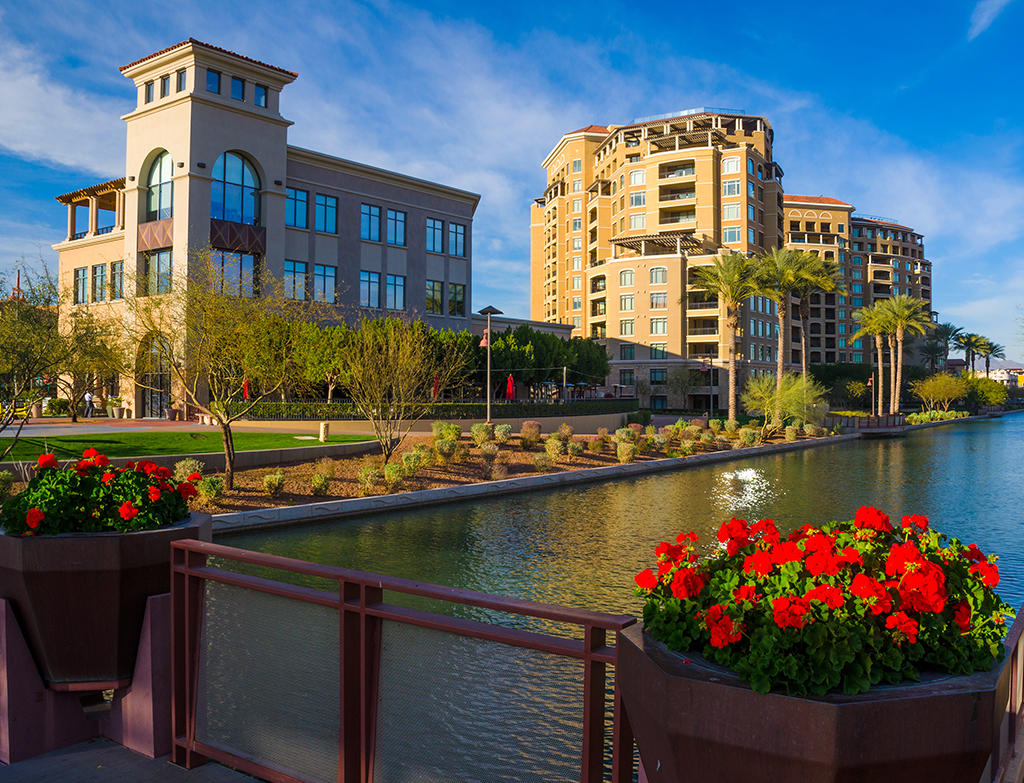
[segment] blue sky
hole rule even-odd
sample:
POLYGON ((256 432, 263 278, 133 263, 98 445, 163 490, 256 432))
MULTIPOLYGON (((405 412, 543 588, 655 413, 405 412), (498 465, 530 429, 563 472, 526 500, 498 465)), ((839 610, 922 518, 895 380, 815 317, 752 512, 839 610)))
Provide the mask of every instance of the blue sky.
POLYGON ((0 267, 24 255, 57 258, 50 245, 64 237, 66 213, 52 196, 123 174, 125 131, 120 116, 131 109, 135 93, 117 67, 191 36, 300 73, 282 96, 282 113, 294 122, 290 143, 476 191, 483 196, 474 224, 474 306, 494 304, 512 316, 528 317, 529 203, 544 190, 541 162, 563 133, 588 124, 623 123, 635 117, 706 105, 736 108, 768 117, 776 131, 775 156, 785 170, 786 192, 839 197, 867 213, 893 217, 925 234, 926 255, 934 264, 934 301, 940 317, 1001 342, 1013 360, 1022 357, 1018 307, 1024 300, 1024 110, 1020 97, 1019 33, 1024 29, 1024 0, 834 4, 737 2, 727 7, 704 3, 498 3, 204 2, 19 4, 0 9, 0 267))

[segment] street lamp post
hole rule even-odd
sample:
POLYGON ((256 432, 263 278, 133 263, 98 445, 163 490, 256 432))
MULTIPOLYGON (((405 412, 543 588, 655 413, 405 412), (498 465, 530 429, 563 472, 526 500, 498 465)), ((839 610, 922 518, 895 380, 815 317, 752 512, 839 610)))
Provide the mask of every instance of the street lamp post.
POLYGON ((478 313, 487 316, 487 325, 484 336, 487 352, 486 402, 486 423, 491 425, 491 334, 490 330, 491 326, 491 315, 501 315, 503 312, 492 306, 487 306, 478 313))

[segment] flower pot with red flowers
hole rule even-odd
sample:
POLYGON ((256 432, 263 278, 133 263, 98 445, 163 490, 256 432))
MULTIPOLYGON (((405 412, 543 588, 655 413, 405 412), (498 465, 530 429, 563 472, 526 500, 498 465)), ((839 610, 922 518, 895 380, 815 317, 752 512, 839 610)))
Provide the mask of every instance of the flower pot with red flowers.
POLYGON ((898 529, 877 509, 861 508, 853 521, 802 527, 784 537, 771 520, 725 522, 711 555, 698 556, 696 534, 685 534, 656 548, 657 567, 636 575, 637 594, 644 599, 644 625, 625 630, 619 640, 617 677, 649 781, 886 781, 977 781, 985 768, 1008 701, 1010 670, 1004 667, 1006 620, 1014 611, 994 593, 1000 577, 993 558, 933 530, 923 516, 906 516, 898 529))
POLYGON ((43 680, 61 690, 82 690, 121 687, 131 679, 148 596, 170 592, 170 542, 184 538, 212 539, 209 515, 188 513, 188 501, 196 495, 197 474, 175 485, 169 470, 146 460, 115 469, 105 456, 90 448, 80 460, 61 468, 53 454, 42 455, 25 490, 5 501, 0 509, 0 596, 10 601, 43 680))

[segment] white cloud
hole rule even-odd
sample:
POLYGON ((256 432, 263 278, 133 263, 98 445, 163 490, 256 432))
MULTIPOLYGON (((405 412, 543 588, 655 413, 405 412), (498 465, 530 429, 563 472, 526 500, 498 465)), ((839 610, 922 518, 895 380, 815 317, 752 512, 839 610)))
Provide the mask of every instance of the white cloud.
POLYGON ((984 31, 988 29, 1002 11, 1013 0, 980 0, 975 6, 971 16, 971 24, 967 36, 969 41, 973 40, 984 31))

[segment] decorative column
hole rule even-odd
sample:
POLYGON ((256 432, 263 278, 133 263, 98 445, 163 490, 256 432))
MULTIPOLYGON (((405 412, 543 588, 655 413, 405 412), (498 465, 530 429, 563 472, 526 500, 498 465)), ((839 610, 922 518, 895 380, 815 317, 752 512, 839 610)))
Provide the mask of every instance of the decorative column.
POLYGON ((68 234, 67 238, 69 241, 74 239, 76 232, 76 206, 73 202, 68 204, 68 234))
POLYGON ((91 195, 88 200, 89 216, 88 236, 92 236, 96 234, 98 230, 98 206, 99 200, 97 196, 91 195))

